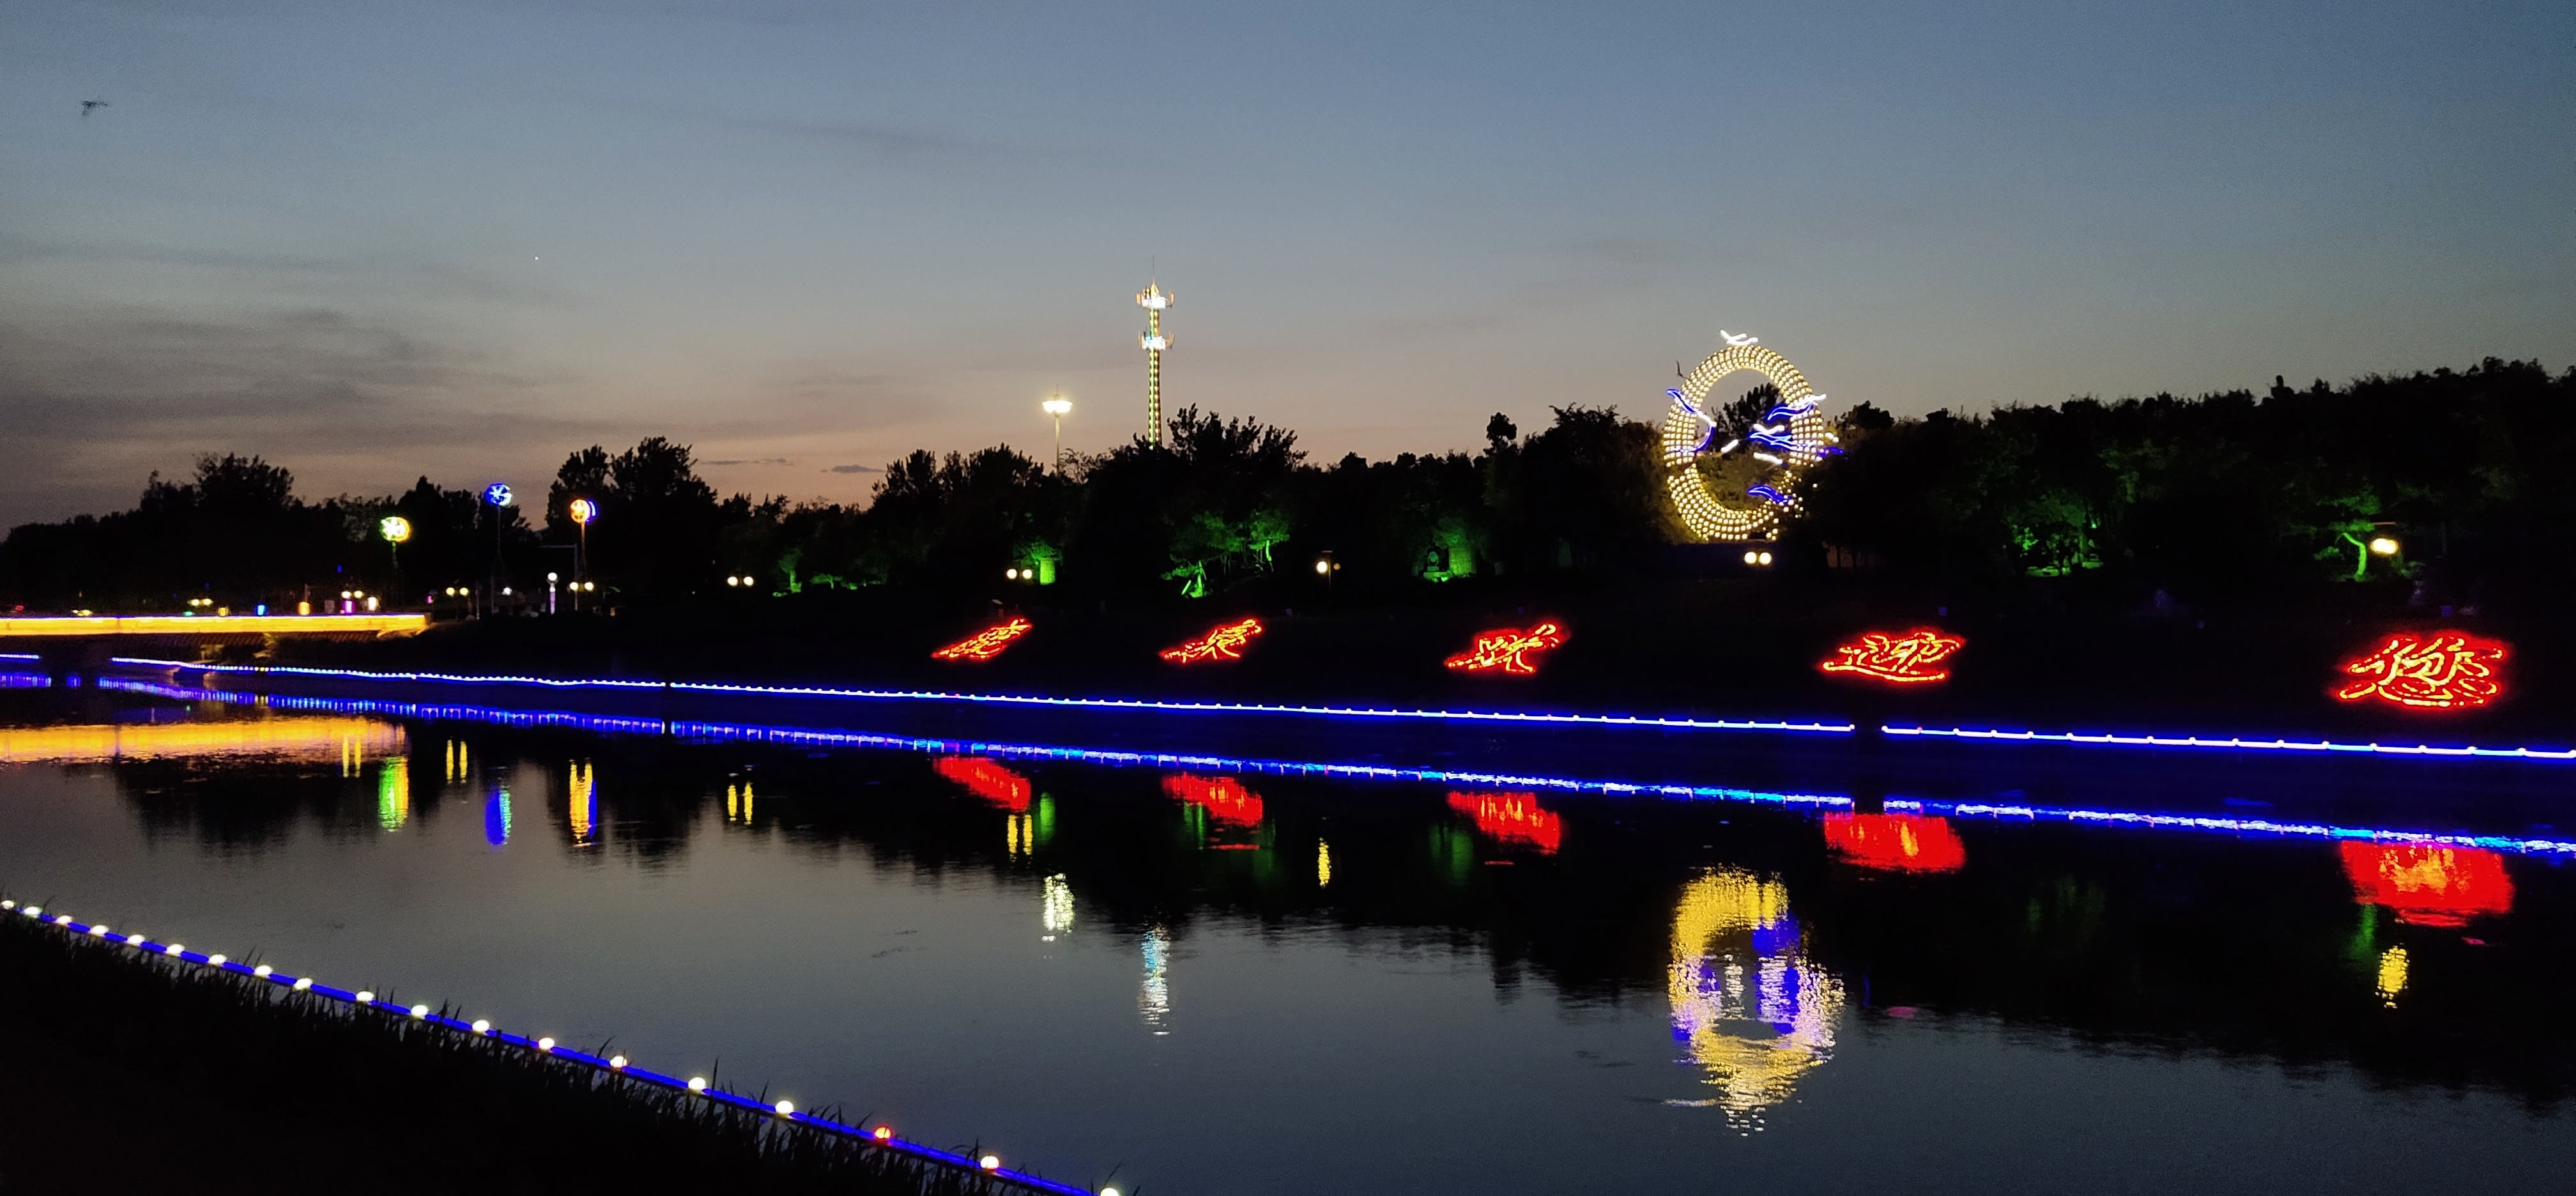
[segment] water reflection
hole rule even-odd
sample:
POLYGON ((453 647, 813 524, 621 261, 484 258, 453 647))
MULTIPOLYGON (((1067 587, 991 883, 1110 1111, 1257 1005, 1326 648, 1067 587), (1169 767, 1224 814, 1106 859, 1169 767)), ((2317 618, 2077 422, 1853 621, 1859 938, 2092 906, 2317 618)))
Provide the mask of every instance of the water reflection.
POLYGON ((1825 840, 1838 857, 1867 869, 1906 872, 1953 872, 1965 867, 1965 846, 1946 818, 1912 814, 1886 814, 1832 813, 1824 816, 1825 840))
POLYGON ((379 826, 387 832, 399 831, 409 822, 411 801, 409 757, 395 754, 382 761, 378 772, 377 811, 379 826))
POLYGON ((241 756, 262 756, 309 762, 337 761, 343 776, 357 776, 367 760, 406 753, 407 735, 400 725, 367 718, 311 718, 281 717, 0 728, 0 763, 75 763, 241 756))
POLYGON ((1542 854, 1553 854, 1560 848, 1564 825, 1559 815, 1542 808, 1535 793, 1523 792, 1473 794, 1451 791, 1447 799, 1450 807, 1472 818, 1479 830, 1500 842, 1533 846, 1542 854))
POLYGON ((2514 890, 2500 854, 2491 851, 2437 845, 2348 843, 2340 845, 2344 867, 2360 902, 2390 908, 2401 923, 2435 927, 2464 927, 2472 917, 2505 915, 2512 909, 2514 890))
POLYGON ((1831 1060, 1844 994, 1841 983, 1810 960, 1784 884, 1735 869, 1713 869, 1684 886, 1674 915, 1668 989, 1673 1037, 1688 1049, 1688 1062, 1706 1071, 1703 1082, 1718 1089, 1716 1097, 1667 1103, 1721 1109, 1730 1125, 1748 1133, 1762 1130, 1765 1110, 1789 1101, 1801 1076, 1831 1060))
POLYGON ((568 766, 568 824, 575 846, 591 845, 597 822, 597 802, 595 778, 589 761, 573 761, 568 766))
POLYGON ((1157 1035, 1167 1035, 1171 1004, 1167 973, 1172 943, 1169 932, 1160 924, 1149 928, 1142 937, 1143 978, 1137 998, 1143 1023, 1157 1035))
POLYGON ((506 846, 510 838, 512 814, 510 793, 506 787, 495 785, 486 800, 484 814, 485 839, 494 850, 506 846))
POLYGON ((1262 798, 1232 777, 1205 777, 1187 773, 1164 776, 1161 783, 1166 793, 1184 803, 1184 813, 1195 844, 1203 849, 1257 851, 1269 844, 1263 835, 1265 806, 1262 798))
POLYGON ((987 758, 947 756, 936 759, 933 766, 940 775, 959 784, 975 795, 1013 814, 1026 813, 1030 808, 1034 789, 1028 778, 987 758))
POLYGON ((1067 876, 1060 873, 1047 877, 1043 883, 1041 902, 1041 921, 1044 941, 1054 941, 1058 935, 1069 933, 1074 925, 1074 899, 1067 876))

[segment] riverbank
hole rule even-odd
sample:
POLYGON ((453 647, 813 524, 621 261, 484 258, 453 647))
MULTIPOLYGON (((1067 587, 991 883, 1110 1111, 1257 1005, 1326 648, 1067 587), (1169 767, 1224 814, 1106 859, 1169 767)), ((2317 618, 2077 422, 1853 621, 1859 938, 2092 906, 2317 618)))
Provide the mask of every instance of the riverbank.
POLYGON ((0 1089, 0 1191, 101 1192, 357 1186, 382 1192, 593 1192, 707 1189, 767 1193, 862 1193, 871 1196, 989 1196, 1029 1190, 1007 1182, 467 1034, 374 1013, 316 995, 59 930, 17 916, 0 918, 0 1052, 10 1078, 0 1089))
POLYGON ((620 613, 444 623, 417 637, 368 643, 281 643, 264 663, 381 670, 802 684, 1046 695, 1593 712, 2267 737, 2304 735, 2368 741, 2565 745, 2576 717, 2576 642, 2557 624, 2390 603, 2358 591, 2332 593, 2350 604, 2279 610, 2085 612, 2039 604, 1968 606, 1874 594, 1842 583, 1786 576, 1657 582, 1628 589, 1462 591, 1444 607, 1351 611, 1220 597, 1175 607, 1125 609, 1053 603, 1035 586, 1017 603, 966 608, 868 592, 737 598, 620 613), (2501 694, 2480 709, 2433 711, 2335 699, 2344 664, 2402 631, 2428 635, 2447 629, 2508 642, 2501 694), (1932 627, 1965 640, 1944 683, 1892 687, 1821 673, 1816 666, 1863 632, 1932 627), (1460 674, 1442 662, 1470 648, 1480 631, 1554 622, 1564 643, 1534 656, 1536 675, 1460 674), (1159 651, 1249 616, 1263 624, 1238 659, 1174 666, 1159 651), (935 661, 932 650, 1014 616, 1031 623, 1026 634, 985 663, 935 661))

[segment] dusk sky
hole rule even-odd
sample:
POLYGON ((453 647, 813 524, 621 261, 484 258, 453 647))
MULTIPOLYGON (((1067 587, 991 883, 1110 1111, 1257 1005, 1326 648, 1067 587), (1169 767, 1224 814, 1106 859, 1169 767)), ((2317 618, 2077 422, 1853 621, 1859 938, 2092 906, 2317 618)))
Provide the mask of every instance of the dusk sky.
POLYGON ((568 450, 662 434, 694 445, 719 489, 860 501, 888 458, 1002 442, 1046 454, 1045 394, 1068 393, 1067 447, 1097 452, 1141 429, 1144 367, 1134 295, 1153 275, 1176 294, 1166 400, 1290 425, 1314 457, 1476 448, 1492 411, 1538 430, 1551 404, 1606 404, 1651 417, 1676 363, 1715 351, 1719 328, 1761 335, 1832 397, 1907 413, 2467 366, 2488 355, 2576 363, 2576 6, 2560 3, 2053 6, 1161 4, 14 3, 0 31, 0 524, 130 506, 150 470, 184 474, 200 452, 256 453, 293 469, 307 496, 505 480, 539 492, 568 450))

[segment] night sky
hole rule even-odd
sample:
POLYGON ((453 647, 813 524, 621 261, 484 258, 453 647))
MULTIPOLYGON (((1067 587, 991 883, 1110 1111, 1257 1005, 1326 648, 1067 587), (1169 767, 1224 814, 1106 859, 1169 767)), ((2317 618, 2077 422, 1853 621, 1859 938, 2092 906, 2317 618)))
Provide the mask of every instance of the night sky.
POLYGON ((1474 448, 1497 409, 1534 431, 1570 401, 1655 413, 1676 361, 1714 352, 1720 328, 1761 335, 1832 397, 1907 413, 2467 365, 2487 355, 2576 363, 2576 6, 2559 3, 2212 5, 1148 4, 6 3, 0 28, 0 523, 129 506, 150 470, 184 473, 202 451, 257 453, 293 468, 306 495, 504 480, 538 491, 570 449, 664 434, 694 445, 721 490, 861 500, 882 463, 912 448, 1048 447, 1042 396, 1069 394, 1068 447, 1099 451, 1140 430, 1144 370, 1133 296, 1153 275, 1177 295, 1166 399, 1292 425, 1315 457, 1474 448))

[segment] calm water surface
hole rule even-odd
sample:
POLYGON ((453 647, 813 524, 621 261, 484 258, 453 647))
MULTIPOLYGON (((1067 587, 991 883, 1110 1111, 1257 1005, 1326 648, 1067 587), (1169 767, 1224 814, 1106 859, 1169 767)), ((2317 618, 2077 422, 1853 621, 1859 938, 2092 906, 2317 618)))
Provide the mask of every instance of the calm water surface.
POLYGON ((831 751, 248 710, 92 690, 0 692, 0 885, 81 916, 588 1045, 610 1039, 646 1065, 885 1119, 925 1142, 993 1146, 1017 1167, 1144 1192, 1705 1190, 2122 1192, 2384 1190, 2567 1191, 2575 1171, 2576 878, 2546 857, 1804 812, 1764 806, 1062 765, 902 752, 831 751))

